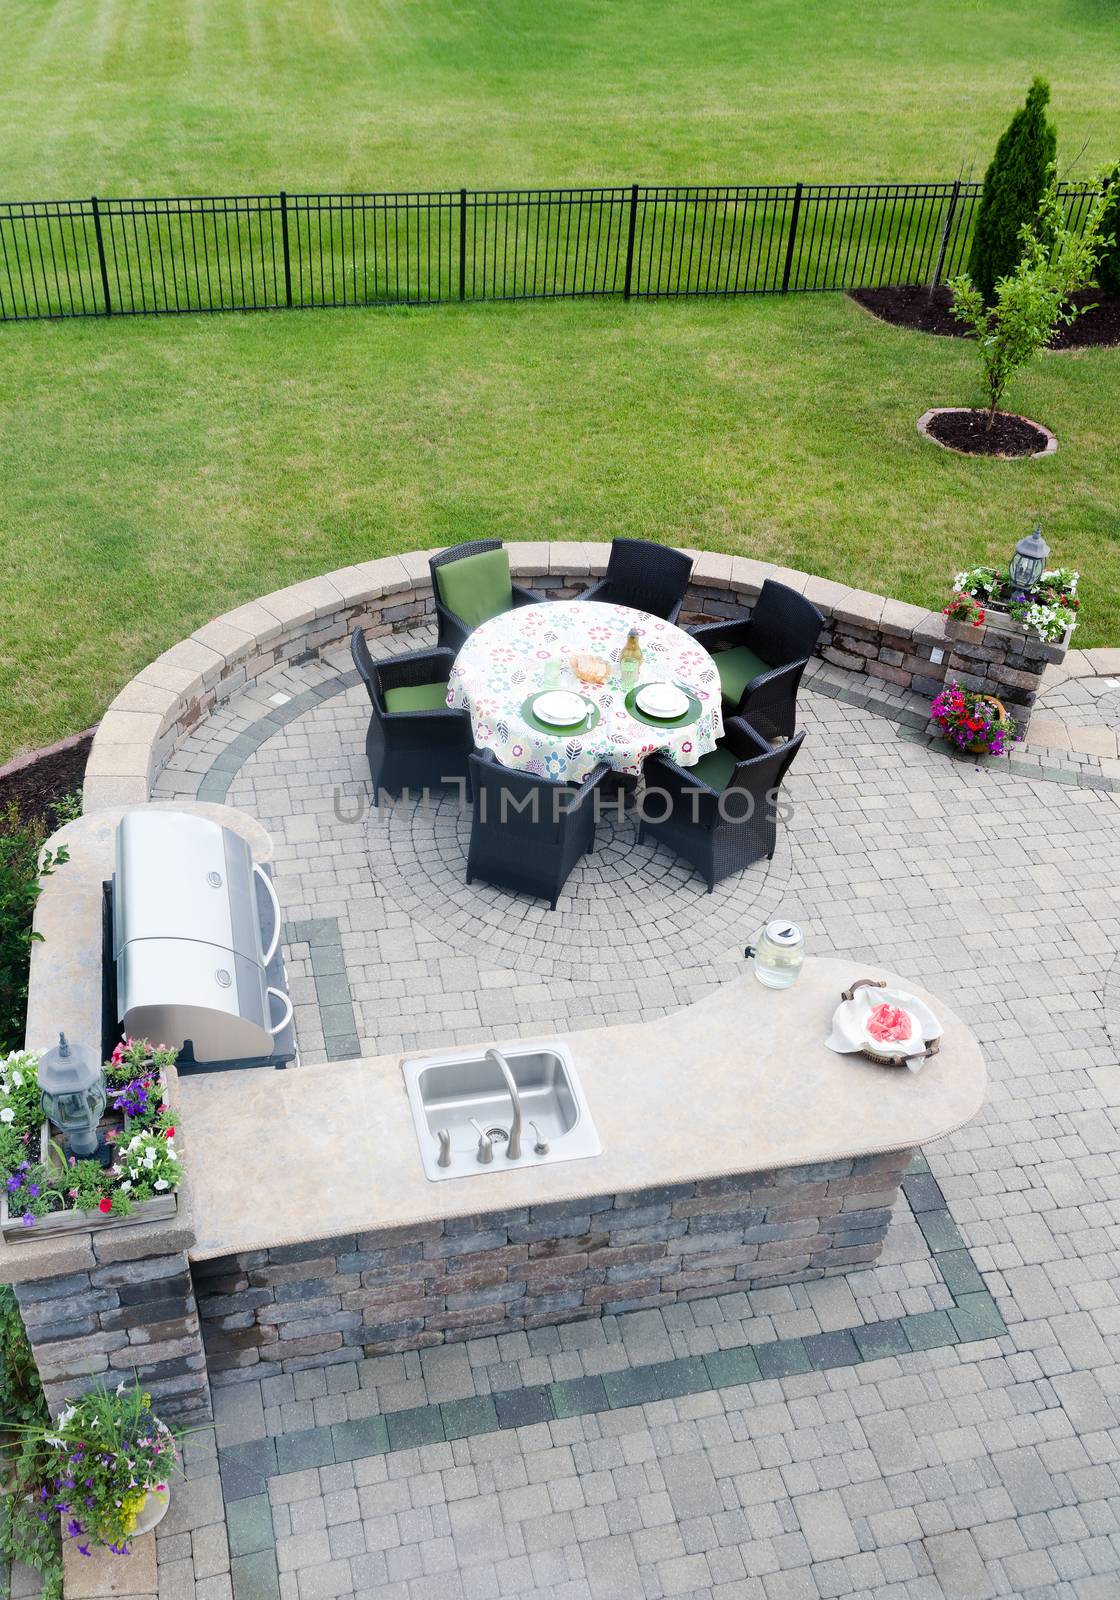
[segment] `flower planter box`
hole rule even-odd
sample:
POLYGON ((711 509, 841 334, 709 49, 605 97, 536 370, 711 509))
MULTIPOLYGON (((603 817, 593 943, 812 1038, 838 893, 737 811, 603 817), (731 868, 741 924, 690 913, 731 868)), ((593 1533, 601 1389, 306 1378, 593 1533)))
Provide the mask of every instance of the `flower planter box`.
MULTIPOLYGON (((168 1220, 177 1214, 177 1190, 134 1203, 128 1216, 72 1209, 54 1212, 35 1218, 33 1225, 25 1225, 21 1213, 11 1213, 6 1192, 0 1187, 0 1236, 8 1243, 16 1244, 48 1237, 168 1220)), ((58 1158, 52 1147, 50 1122, 44 1118, 40 1133, 40 1162, 58 1173, 61 1188, 65 1180, 67 1169, 57 1167, 58 1158)), ((132 1120, 124 1113, 124 1134, 129 1132, 132 1120)), ((158 1081, 162 1092, 166 1092, 166 1081, 160 1076, 158 1081)))

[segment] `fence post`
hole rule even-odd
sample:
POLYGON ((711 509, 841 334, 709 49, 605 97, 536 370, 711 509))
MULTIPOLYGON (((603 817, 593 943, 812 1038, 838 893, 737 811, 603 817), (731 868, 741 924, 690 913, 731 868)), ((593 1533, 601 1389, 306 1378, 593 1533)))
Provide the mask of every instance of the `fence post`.
POLYGON ((629 300, 631 296, 632 276, 638 196, 638 186, 635 182, 631 187, 624 286, 624 300, 629 300))
POLYGON ((105 312, 107 316, 112 314, 111 300, 98 197, 95 195, 91 197, 92 211, 105 307, 105 312))
POLYGON ((788 292, 793 256, 794 247, 801 204, 803 185, 799 181, 795 187, 794 200, 787 245, 781 289, 782 294, 788 292))
POLYGON ((282 241, 286 305, 290 309, 293 303, 291 276, 287 196, 285 191, 280 191, 281 213, 282 241))
POLYGON ((459 301, 464 301, 466 297, 466 204, 467 192, 466 187, 461 187, 459 195, 459 301))
POLYGON ((954 182, 952 191, 942 232, 938 256, 930 286, 930 291, 938 287, 944 263, 948 242, 960 191, 960 181, 959 177, 954 182))

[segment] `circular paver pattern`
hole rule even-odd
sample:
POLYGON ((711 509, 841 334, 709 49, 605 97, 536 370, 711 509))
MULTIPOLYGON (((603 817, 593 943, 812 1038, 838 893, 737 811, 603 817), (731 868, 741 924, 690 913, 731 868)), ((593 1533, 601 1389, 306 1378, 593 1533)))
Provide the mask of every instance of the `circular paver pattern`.
POLYGON ((596 848, 574 870, 553 913, 545 903, 477 880, 468 887, 465 874, 471 823, 471 806, 449 790, 425 805, 406 803, 371 810, 366 837, 371 871, 381 890, 411 918, 441 939, 456 938, 474 955, 563 978, 587 976, 589 964, 612 963, 638 976, 670 974, 714 960, 736 944, 745 944, 778 906, 789 878, 790 850, 781 833, 774 861, 759 861, 708 893, 703 880, 667 848, 649 840, 639 844, 637 820, 631 815, 619 822, 613 808, 605 805, 597 829, 596 848))

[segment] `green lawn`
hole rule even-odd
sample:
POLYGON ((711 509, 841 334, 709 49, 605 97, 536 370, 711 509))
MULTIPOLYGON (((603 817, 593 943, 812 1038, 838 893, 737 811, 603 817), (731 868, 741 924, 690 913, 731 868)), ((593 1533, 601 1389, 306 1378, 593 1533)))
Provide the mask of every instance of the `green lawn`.
POLYGON ((212 192, 649 181, 782 182, 953 178, 962 166, 980 176, 997 136, 1035 71, 1051 78, 1062 153, 1068 162, 1090 141, 1081 171, 1120 148, 1120 57, 1115 0, 608 0, 7 0, 0 77, 5 129, 0 151, 0 198, 212 192))
POLYGON ((138 667, 215 613, 253 595, 357 559, 484 534, 518 538, 635 534, 761 556, 935 606, 957 566, 1002 556, 1040 514, 1056 557, 1085 571, 1086 644, 1120 635, 1120 397, 1115 354, 1049 355, 1012 396, 1014 404, 1054 426, 1062 442, 1056 457, 1025 463, 967 461, 919 439, 914 421, 927 404, 972 396, 972 353, 966 344, 887 329, 840 295, 729 302, 568 304, 283 314, 84 325, 35 325, 5 332, 0 475, 7 486, 0 535, 4 571, 0 699, 5 711, 0 754, 85 726, 138 667))
MULTIPOLYGON (((605 538, 625 532, 761 555, 933 605, 959 564, 1001 556, 1039 513, 1058 558, 1085 569, 1086 644, 1120 637, 1120 355, 1050 356, 1008 399, 1057 429, 1063 445, 1053 460, 1011 464, 960 461, 917 439, 913 422, 926 405, 973 396, 972 352, 963 344, 915 337, 879 325, 839 296, 739 303, 555 304, 4 327, 0 332, 0 558, 0 757, 87 725, 139 666, 216 612, 249 596, 361 557, 478 535, 605 538)), ((0 197, 579 182, 938 178, 979 171, 1035 70, 1051 76, 1061 152, 1084 172, 1120 150, 1120 69, 1114 0, 1022 5, 1019 0, 912 0, 842 5, 833 0, 490 0, 10 0, 4 11, 0 197)))

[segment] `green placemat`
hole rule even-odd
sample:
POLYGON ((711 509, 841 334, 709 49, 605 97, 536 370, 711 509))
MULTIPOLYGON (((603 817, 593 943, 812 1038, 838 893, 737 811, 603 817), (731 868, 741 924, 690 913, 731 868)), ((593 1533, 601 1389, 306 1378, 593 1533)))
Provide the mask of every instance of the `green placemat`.
POLYGON ((636 695, 649 684, 638 684, 626 694, 624 702, 628 713, 636 720, 652 728, 673 729, 691 725, 698 720, 703 710, 702 703, 693 694, 688 694, 689 710, 675 718, 659 718, 648 715, 636 706, 636 695))
POLYGON ((582 722, 568 725, 557 725, 546 722, 538 718, 533 711, 533 703, 540 694, 551 691, 538 690, 533 692, 521 705, 521 716, 528 726, 539 732, 561 738, 581 735, 593 729, 600 720, 600 710, 591 700, 585 700, 591 709, 591 716, 582 722))

